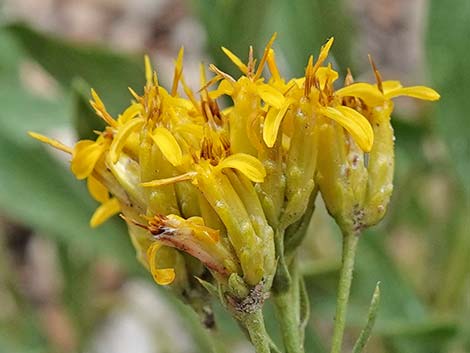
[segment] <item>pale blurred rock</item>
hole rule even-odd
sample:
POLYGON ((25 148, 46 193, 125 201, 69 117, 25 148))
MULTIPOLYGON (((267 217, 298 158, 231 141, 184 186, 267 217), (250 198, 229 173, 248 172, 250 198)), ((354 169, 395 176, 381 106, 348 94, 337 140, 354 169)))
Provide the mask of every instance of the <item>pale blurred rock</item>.
POLYGON ((190 335, 186 332, 184 327, 164 298, 153 284, 139 280, 133 280, 125 284, 122 290, 122 305, 114 309, 106 319, 101 328, 96 331, 88 353, 127 353, 131 352, 148 353, 162 353, 166 352, 183 353, 194 352, 193 345, 190 335))
POLYGON ((60 7, 61 11, 59 19, 61 23, 62 35, 77 41, 84 41, 89 42, 104 39, 106 28, 108 25, 107 21, 111 21, 112 12, 110 13, 104 9, 99 7, 97 3, 90 1, 69 1, 60 7))
POLYGON ((50 240, 42 237, 37 236, 30 239, 27 250, 27 261, 24 266, 23 272, 25 289, 31 299, 37 303, 52 302, 56 301, 63 286, 63 279, 62 274, 59 270, 57 251, 54 243, 50 240))

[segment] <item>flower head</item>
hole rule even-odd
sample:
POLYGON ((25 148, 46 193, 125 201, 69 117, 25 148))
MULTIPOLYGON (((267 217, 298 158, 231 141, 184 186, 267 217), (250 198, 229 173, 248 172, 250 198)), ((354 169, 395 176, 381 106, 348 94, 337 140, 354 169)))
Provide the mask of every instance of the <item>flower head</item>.
POLYGON ((392 188, 393 160, 393 132, 390 125, 390 115, 393 109, 392 98, 402 95, 433 101, 440 96, 432 89, 422 86, 404 87, 397 81, 382 81, 376 68, 377 84, 353 83, 349 74, 344 87, 336 89, 334 85, 340 75, 327 61, 333 37, 322 47, 317 59, 309 58, 304 77, 284 80, 277 66, 273 49, 274 35, 266 46, 257 66, 251 47, 247 64, 227 49, 221 48, 242 73, 237 80, 210 64, 214 77, 208 81, 202 68, 199 97, 186 85, 183 72, 183 49, 177 56, 171 89, 167 90, 160 85, 149 59, 145 57, 146 84, 141 95, 130 89, 133 101, 117 118, 112 116, 96 92, 92 90, 90 103, 106 126, 95 139, 78 141, 73 148, 33 132, 31 136, 71 155, 71 170, 79 180, 86 179, 90 195, 100 203, 90 222, 93 227, 119 212, 127 222, 130 236, 139 259, 159 284, 170 285, 186 295, 199 284, 192 279, 204 277, 232 296, 233 288, 250 288, 246 293, 269 291, 277 266, 284 266, 284 233, 309 216, 307 207, 320 190, 329 211, 343 228, 349 230, 376 224, 384 214, 392 188), (230 97, 231 105, 221 110, 217 101, 222 95, 230 97), (268 80, 262 76, 266 64, 271 75, 268 80), (186 97, 179 96, 178 89, 181 85, 186 97), (233 286, 242 280, 243 286, 233 286))

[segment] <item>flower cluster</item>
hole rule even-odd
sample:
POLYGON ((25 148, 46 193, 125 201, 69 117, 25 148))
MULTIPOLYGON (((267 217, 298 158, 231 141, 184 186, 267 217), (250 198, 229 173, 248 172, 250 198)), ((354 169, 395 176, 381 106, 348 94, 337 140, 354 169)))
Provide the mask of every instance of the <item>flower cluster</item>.
POLYGON ((210 64, 215 76, 207 81, 201 68, 201 90, 196 94, 187 87, 183 74, 183 50, 177 57, 171 91, 161 87, 148 59, 145 59, 146 83, 142 95, 131 90, 133 100, 129 107, 117 117, 111 116, 96 92, 92 91, 91 105, 108 126, 97 134, 97 140, 81 140, 71 149, 54 140, 31 132, 33 137, 71 154, 71 168, 77 179, 86 179, 90 195, 101 204, 91 218, 91 226, 97 226, 118 212, 126 222, 139 259, 149 270, 158 284, 187 288, 196 277, 229 291, 242 282, 248 293, 261 291, 258 300, 268 291, 285 252, 296 247, 301 239, 295 239, 295 228, 308 215, 307 211, 319 190, 330 213, 345 232, 356 232, 378 222, 384 215, 392 190, 394 137, 389 117, 393 109, 392 98, 402 95, 434 101, 440 97, 434 90, 422 86, 404 87, 397 81, 382 81, 376 69, 377 83, 354 83, 350 73, 346 76, 344 87, 337 89, 338 71, 325 64, 333 39, 324 44, 316 61, 310 56, 303 77, 285 81, 279 72, 272 47, 274 35, 256 66, 252 48, 246 64, 226 48, 222 49, 243 74, 237 80, 210 64), (229 101, 227 108, 221 109, 217 99, 229 101), (262 77, 266 65, 270 73, 269 79, 262 77), (185 97, 178 94, 181 87, 185 97))

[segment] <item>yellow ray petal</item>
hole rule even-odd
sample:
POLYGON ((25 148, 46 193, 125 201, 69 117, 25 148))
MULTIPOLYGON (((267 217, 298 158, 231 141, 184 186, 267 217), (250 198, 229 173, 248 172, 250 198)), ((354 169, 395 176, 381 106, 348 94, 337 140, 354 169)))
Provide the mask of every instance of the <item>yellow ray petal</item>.
POLYGON ((174 280, 176 275, 175 274, 175 270, 172 268, 157 269, 156 264, 156 256, 158 251, 162 246, 158 243, 154 242, 148 249, 147 252, 149 267, 149 269, 156 283, 162 285, 167 285, 171 284, 174 280))
POLYGON ((280 110, 274 109, 270 109, 267 114, 264 122, 263 131, 263 139, 268 147, 273 147, 277 138, 280 125, 289 108, 291 101, 286 99, 284 104, 280 110))
POLYGON ((347 130, 361 149, 365 152, 370 152, 373 144, 373 130, 368 120, 361 114, 349 107, 340 106, 335 108, 329 107, 319 109, 319 113, 324 115, 334 120, 347 130))
POLYGON ((80 180, 88 177, 92 172, 96 164, 104 152, 106 148, 104 144, 89 140, 81 140, 76 144, 72 153, 71 169, 76 178, 80 180))
POLYGON ((232 52, 226 48, 224 47, 221 48, 221 49, 234 64, 239 68, 242 73, 246 75, 248 71, 248 70, 247 66, 243 63, 241 59, 232 52))
POLYGON ((138 103, 133 103, 135 104, 132 104, 120 115, 118 119, 119 123, 123 125, 127 123, 130 120, 134 118, 140 114, 142 111, 143 113, 143 108, 142 104, 138 103))
POLYGON ((178 166, 182 164, 183 155, 180 147, 178 143, 172 133, 167 129, 163 127, 157 127, 153 132, 151 136, 154 141, 157 145, 167 160, 174 166, 178 166))
POLYGON ((230 168, 238 170, 251 180, 255 182, 263 182, 266 175, 265 169, 262 163, 256 158, 250 155, 243 153, 238 153, 231 155, 221 161, 216 168, 217 170, 221 170, 225 168, 230 168))
POLYGON ((144 119, 138 118, 140 119, 134 119, 130 121, 120 128, 118 132, 114 138, 109 151, 109 158, 114 165, 119 159, 120 154, 126 143, 128 137, 137 129, 141 127, 144 123, 144 119))
POLYGON ((277 109, 281 109, 285 101, 285 97, 279 91, 272 87, 266 84, 261 84, 256 86, 257 90, 257 92, 263 101, 277 109))
POLYGON ((192 180, 196 174, 197 173, 191 172, 190 172, 173 177, 172 177, 161 179, 154 180, 147 182, 141 183, 140 185, 144 187, 157 187, 165 185, 173 184, 178 182, 192 180))
POLYGON ((61 151, 65 152, 69 154, 72 154, 72 148, 63 144, 57 140, 47 137, 41 134, 29 131, 28 134, 33 138, 39 141, 49 145, 61 151))
POLYGON ((384 92, 385 96, 389 91, 399 88, 403 87, 402 86, 400 82, 401 81, 393 80, 382 81, 382 85, 384 92))
POLYGON ((103 223, 111 217, 120 212, 121 209, 119 201, 115 198, 110 198, 110 199, 97 208, 90 220, 90 226, 93 228, 97 227, 103 223))
POLYGON ((441 97, 436 91, 431 88, 424 86, 411 86, 409 87, 401 87, 393 89, 386 91, 385 96, 388 100, 389 99, 399 96, 407 96, 415 98, 424 100, 433 101, 437 100, 441 97))
POLYGON ((233 86, 230 81, 229 81, 225 79, 220 82, 220 83, 217 89, 209 92, 209 96, 211 99, 215 99, 221 96, 222 95, 227 95, 231 96, 233 93, 233 86))
POLYGON ((375 85, 359 82, 361 83, 354 83, 348 86, 342 88, 335 92, 336 95, 340 97, 350 96, 359 98, 363 100, 367 105, 372 106, 377 106, 381 105, 386 101, 384 96, 375 85))
POLYGON ((107 188, 98 180, 92 175, 90 175, 87 179, 87 187, 90 194, 95 200, 101 203, 105 203, 109 198, 109 193, 107 188))

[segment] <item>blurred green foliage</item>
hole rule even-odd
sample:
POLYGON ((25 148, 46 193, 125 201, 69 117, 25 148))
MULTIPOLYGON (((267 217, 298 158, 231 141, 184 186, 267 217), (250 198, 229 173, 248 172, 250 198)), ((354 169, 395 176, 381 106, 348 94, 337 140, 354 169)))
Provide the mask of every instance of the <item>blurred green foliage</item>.
MULTIPOLYGON (((383 225, 364 234, 360 247, 348 321, 351 332, 358 332, 364 324, 368 303, 377 281, 381 281, 382 297, 371 351, 382 352, 445 353, 470 351, 470 328, 465 318, 470 312, 466 290, 469 284, 470 262, 470 125, 467 121, 470 102, 466 95, 470 90, 470 51, 468 45, 470 34, 470 3, 466 0, 429 0, 426 46, 429 63, 429 81, 443 96, 432 112, 428 108, 416 122, 398 118, 395 123, 397 139, 397 165, 395 193, 389 214, 383 225), (434 177, 444 177, 452 192, 448 214, 437 220, 420 198, 425 183, 434 177), (425 247, 425 256, 419 258, 420 251, 406 251, 413 258, 404 265, 393 256, 395 243, 389 235, 402 226, 418 229, 412 244, 425 247), (424 150, 429 141, 444 145, 447 154, 439 158, 430 158, 424 150), (415 268, 424 268, 417 281, 411 274, 415 268)), ((9 24, 0 30, 0 177, 0 212, 15 221, 36 229, 59 244, 68 281, 66 293, 71 311, 77 314, 85 341, 97 318, 86 313, 87 291, 77 287, 73 279, 88 283, 89 264, 99 256, 113 257, 130 275, 141 272, 121 222, 114 220, 95 230, 89 229, 88 220, 97 205, 89 198, 83 184, 74 180, 66 166, 51 155, 47 149, 27 137, 27 130, 43 132, 65 127, 74 127, 80 137, 93 137, 92 130, 101 128, 87 102, 90 87, 95 87, 112 113, 118 113, 129 101, 128 86, 140 89, 144 78, 142 60, 102 48, 98 49, 71 44, 36 31, 23 24, 9 24), (21 65, 28 61, 35 61, 57 81, 59 94, 54 100, 35 95, 20 81, 21 65), (80 261, 73 260, 76 253, 80 261)), ((219 50, 224 44, 244 59, 249 43, 259 52, 273 32, 280 34, 275 45, 281 65, 291 74, 301 75, 309 54, 316 55, 320 46, 332 35, 337 39, 332 53, 342 73, 348 65, 354 67, 353 54, 355 20, 343 1, 267 0, 252 2, 245 0, 205 0, 191 2, 191 6, 207 31, 207 50, 220 68, 231 73, 237 72, 219 50)), ((331 323, 333 318, 337 272, 333 270, 315 272, 307 281, 312 303, 312 317, 306 338, 307 352, 324 352, 328 342, 323 335, 325 331, 324 322, 331 323)), ((40 352, 48 349, 31 308, 19 299, 25 310, 15 323, 0 321, 0 352, 40 352)), ((223 311, 217 310, 221 337, 226 350, 240 335, 223 311)), ((193 316, 186 328, 193 333, 200 351, 207 352, 210 344, 193 316)), ((184 308, 168 299, 179 315, 188 315, 184 308)), ((274 317, 268 306, 267 317, 274 317)), ((339 247, 339 234, 335 239, 339 247)))

